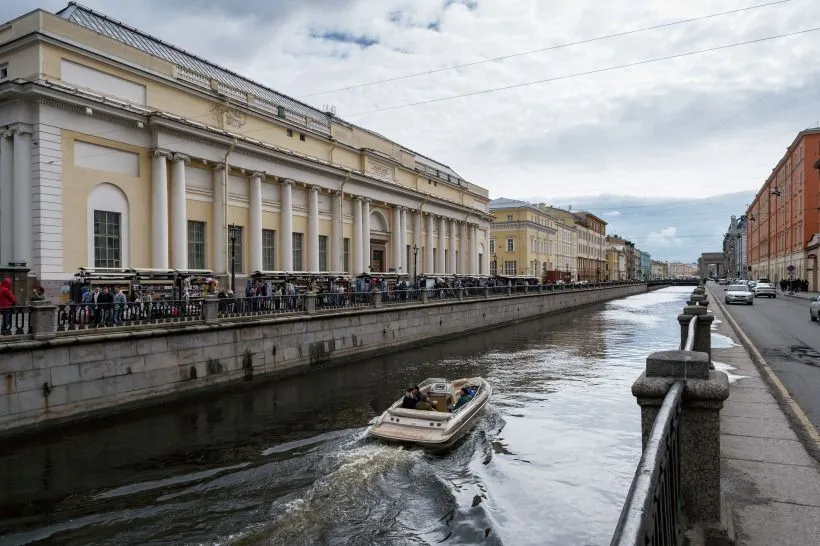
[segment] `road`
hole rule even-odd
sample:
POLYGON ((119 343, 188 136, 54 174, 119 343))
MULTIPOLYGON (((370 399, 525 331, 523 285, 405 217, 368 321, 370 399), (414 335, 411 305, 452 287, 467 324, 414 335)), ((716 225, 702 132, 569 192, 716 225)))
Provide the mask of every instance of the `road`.
MULTIPOLYGON (((815 426, 820 430, 820 325, 809 320, 809 300, 786 296, 779 293, 776 299, 756 298, 754 306, 740 305, 725 306, 763 356, 771 368, 815 426)), ((725 287, 711 284, 710 289, 723 301, 725 287)))

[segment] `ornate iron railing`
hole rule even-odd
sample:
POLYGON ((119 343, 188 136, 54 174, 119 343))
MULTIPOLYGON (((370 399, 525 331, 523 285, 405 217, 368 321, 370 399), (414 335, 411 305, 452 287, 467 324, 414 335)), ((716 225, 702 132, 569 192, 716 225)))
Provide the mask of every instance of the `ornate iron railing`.
POLYGON ((301 294, 289 295, 260 296, 243 298, 223 298, 219 300, 218 317, 237 317, 271 315, 295 313, 302 313, 306 310, 304 298, 301 294))
POLYGON ((384 305, 399 305, 413 303, 417 303, 423 300, 422 290, 409 288, 404 290, 399 289, 391 291, 386 291, 381 293, 381 303, 384 305))
POLYGON ((345 292, 341 293, 323 293, 317 295, 316 306, 316 310, 326 310, 369 307, 373 305, 373 294, 369 292, 345 292))
POLYGON ((0 336, 24 335, 30 333, 30 307, 26 306, 16 306, 0 310, 0 336))
POLYGON ((106 303, 102 304, 87 303, 73 304, 61 304, 57 306, 56 328, 58 332, 84 329, 170 322, 181 322, 201 319, 202 313, 202 299, 191 299, 178 301, 172 300, 161 300, 149 302, 106 303))
POLYGON ((677 381, 671 387, 665 397, 653 424, 613 537, 610 546, 629 546, 680 545, 683 541, 682 500, 680 474, 680 427, 681 403, 684 381, 677 381))

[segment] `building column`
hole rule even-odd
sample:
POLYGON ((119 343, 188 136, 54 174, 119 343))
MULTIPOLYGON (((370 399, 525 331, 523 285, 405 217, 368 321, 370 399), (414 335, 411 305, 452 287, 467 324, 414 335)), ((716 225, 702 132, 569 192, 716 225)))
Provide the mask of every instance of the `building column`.
POLYGON ((31 175, 31 131, 28 127, 18 126, 12 130, 13 136, 13 227, 13 243, 14 261, 24 262, 33 269, 32 256, 33 247, 32 242, 32 198, 31 175))
POLYGON ((263 251, 262 232, 262 181, 265 175, 263 172, 253 172, 250 177, 249 222, 248 230, 249 234, 248 239, 249 243, 247 263, 249 264, 250 272, 263 271, 263 262, 262 255, 263 251))
POLYGON ((226 234, 225 207, 225 180, 227 172, 224 164, 217 164, 212 173, 213 179, 213 199, 212 222, 212 246, 213 250, 212 263, 212 269, 215 274, 219 274, 227 272, 228 268, 226 262, 227 255, 225 241, 226 234))
POLYGON ((455 220, 451 218, 449 233, 449 248, 450 252, 449 257, 448 273, 455 274, 458 272, 457 267, 457 247, 456 240, 457 224, 455 220))
POLYGON ((362 197, 355 197, 353 204, 353 213, 354 219, 352 245, 352 260, 350 273, 354 278, 363 272, 363 248, 362 244, 363 224, 363 217, 362 219, 363 208, 362 197))
POLYGON ((402 273, 401 267, 402 263, 401 256, 401 246, 402 242, 401 233, 401 210, 399 206, 394 206, 392 217, 393 222, 391 242, 393 257, 392 262, 396 273, 402 273))
POLYGON ((460 247, 462 256, 460 270, 461 271, 466 274, 471 274, 470 259, 470 247, 469 224, 463 221, 460 225, 460 247))
POLYGON ((187 221, 186 198, 186 179, 185 172, 186 164, 190 161, 189 157, 183 154, 174 154, 172 166, 171 203, 172 231, 172 246, 173 268, 179 270, 186 270, 188 258, 187 245, 187 221))
POLYGON ((370 272, 372 263, 371 242, 371 238, 370 233, 371 229, 370 216, 370 199, 363 199, 362 204, 362 222, 361 226, 362 236, 362 259, 361 272, 370 272))
POLYGON ((435 273, 433 266, 434 260, 434 232, 433 234, 434 220, 433 215, 428 213, 426 216, 426 244, 424 262, 423 271, 430 274, 435 273))
POLYGON ((282 271, 289 272, 293 271, 293 250, 292 246, 293 242, 292 229, 292 193, 293 181, 289 179, 284 179, 281 183, 281 188, 280 227, 281 267, 282 271))
POLYGON ((407 258, 407 209, 403 207, 400 210, 400 242, 401 272, 405 274, 409 274, 410 268, 407 258))
POLYGON ((319 208, 318 204, 319 186, 313 186, 309 187, 308 202, 308 211, 309 215, 308 222, 308 261, 307 263, 309 272, 319 272, 319 208))
POLYGON ((152 268, 167 270, 169 266, 168 256, 169 250, 169 234, 168 221, 169 217, 168 204, 168 188, 167 161, 170 157, 170 153, 163 150, 154 150, 152 156, 152 262, 152 268))
POLYGON ((5 130, 0 133, 0 264, 4 265, 14 260, 13 241, 14 219, 13 190, 14 186, 13 175, 13 140, 10 132, 5 130))
POLYGON ((440 216, 439 221, 437 262, 437 273, 446 274, 447 272, 447 265, 445 262, 445 243, 446 221, 445 217, 440 216))
POLYGON ((423 224, 421 211, 414 211, 413 215, 414 219, 414 244, 417 254, 415 255, 413 269, 412 273, 414 277, 419 275, 419 263, 424 259, 423 255, 419 256, 418 254, 421 250, 423 246, 422 229, 423 224))
MULTIPOLYGON (((476 269, 476 274, 478 274, 480 268, 484 273, 484 274, 488 274, 489 270, 489 264, 490 260, 489 253, 489 226, 483 236, 484 250, 483 254, 480 259, 481 259, 480 267, 476 269)), ((476 261, 479 262, 478 249, 476 251, 476 261)))
POLYGON ((343 245, 342 214, 342 200, 341 193, 333 191, 331 199, 332 216, 331 233, 331 264, 329 268, 334 272, 341 272, 344 270, 343 257, 344 249, 343 245))
MULTIPOLYGON (((477 242, 478 232, 477 225, 474 224, 470 226, 470 255, 469 260, 471 274, 477 275, 479 271, 478 260, 478 240, 477 242)), ((498 266, 500 270, 503 270, 503 261, 498 266)))

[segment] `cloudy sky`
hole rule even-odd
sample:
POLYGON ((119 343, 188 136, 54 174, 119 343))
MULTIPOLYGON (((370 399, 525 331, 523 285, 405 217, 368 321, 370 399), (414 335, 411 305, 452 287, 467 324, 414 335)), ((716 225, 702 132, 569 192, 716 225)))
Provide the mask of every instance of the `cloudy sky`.
MULTIPOLYGON (((757 189, 799 130, 820 124, 820 31, 690 55, 698 51, 819 27, 815 0, 786 0, 756 9, 564 47, 557 46, 773 2, 768 0, 302 0, 142 0, 135 2, 84 0, 84 4, 316 106, 333 105, 340 117, 376 130, 413 149, 451 165, 466 178, 490 189, 491 196, 579 203, 598 195, 691 199, 757 189), (654 63, 645 61, 683 55, 654 63)), ((8 20, 37 6, 54 12, 66 4, 55 0, 4 0, 0 5, 0 19, 8 20)), ((633 237, 682 231, 682 226, 664 225, 663 214, 633 237)), ((636 214, 647 201, 637 200, 632 209, 636 214)), ((736 209, 742 214, 745 204, 739 200, 736 209)))

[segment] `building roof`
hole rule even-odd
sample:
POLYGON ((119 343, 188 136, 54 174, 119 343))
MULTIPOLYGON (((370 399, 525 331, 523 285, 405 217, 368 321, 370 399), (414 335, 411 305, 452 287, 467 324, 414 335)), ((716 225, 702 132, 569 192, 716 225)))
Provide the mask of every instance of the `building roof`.
POLYGON ((513 208, 533 208, 537 209, 537 207, 530 203, 520 200, 505 198, 504 197, 490 200, 489 207, 490 210, 495 210, 513 208))
POLYGON ((67 7, 59 11, 57 15, 71 22, 181 67, 194 71, 240 91, 251 94, 313 120, 329 129, 330 125, 330 115, 297 100, 282 94, 197 56, 123 23, 75 2, 69 2, 67 7))
MULTIPOLYGON (((335 115, 321 110, 286 95, 162 40, 94 10, 72 1, 67 7, 55 13, 66 20, 180 67, 215 80, 224 85, 268 102, 277 107, 281 106, 293 114, 310 120, 309 127, 330 135, 331 120, 335 115)), ((405 149, 414 154, 417 170, 430 176, 435 176, 437 171, 445 176, 449 175, 453 183, 461 184, 465 179, 447 165, 405 147, 405 149)), ((391 142, 395 141, 368 129, 363 129, 391 142)))

